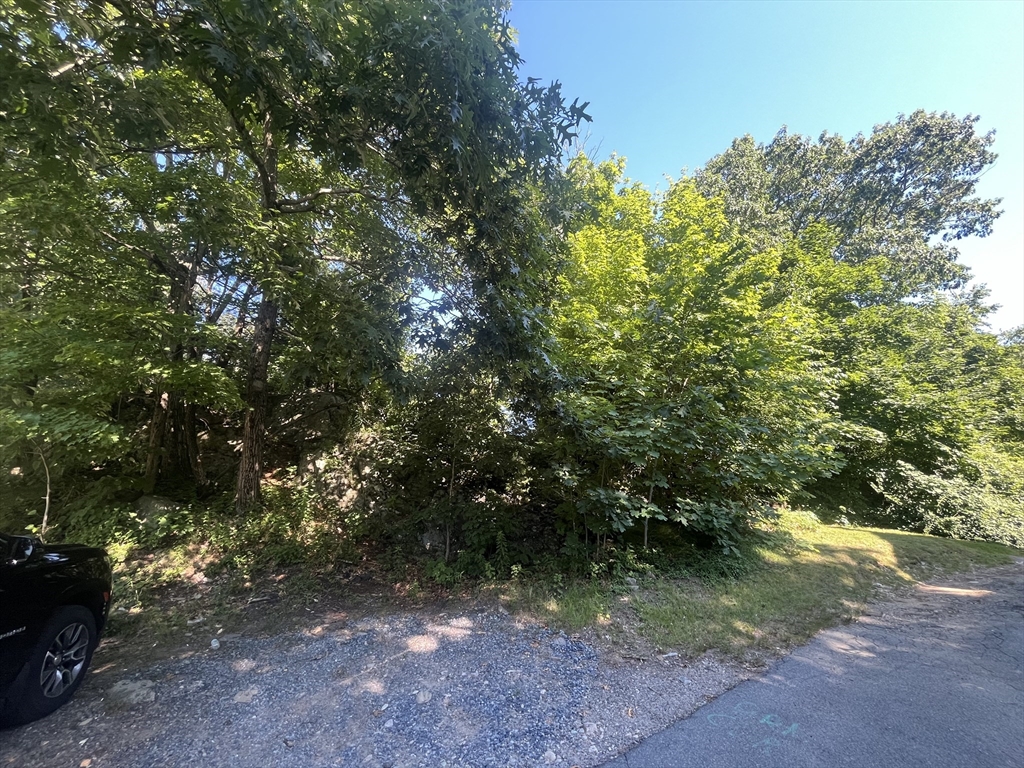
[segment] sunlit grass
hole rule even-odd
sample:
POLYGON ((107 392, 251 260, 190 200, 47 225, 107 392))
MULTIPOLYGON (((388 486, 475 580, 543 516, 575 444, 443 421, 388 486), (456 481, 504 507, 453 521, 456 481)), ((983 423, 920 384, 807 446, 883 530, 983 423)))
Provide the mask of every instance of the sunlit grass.
POLYGON ((519 594, 517 603, 524 610, 572 631, 588 626, 607 627, 609 617, 630 609, 642 635, 658 647, 694 656, 712 648, 730 655, 771 654, 804 641, 822 628, 846 621, 859 614, 868 600, 929 577, 1009 562, 1020 551, 995 544, 959 541, 897 531, 828 526, 801 512, 787 512, 781 516, 762 545, 743 555, 751 561, 745 573, 735 578, 688 578, 643 577, 637 590, 598 581, 575 582, 557 590, 557 596, 519 594))

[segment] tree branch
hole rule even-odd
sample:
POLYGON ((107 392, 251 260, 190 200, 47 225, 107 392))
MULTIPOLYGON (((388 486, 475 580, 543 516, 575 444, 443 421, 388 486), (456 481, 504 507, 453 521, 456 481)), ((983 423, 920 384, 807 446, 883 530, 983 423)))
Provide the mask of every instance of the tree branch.
POLYGON ((202 154, 215 151, 223 148, 222 146, 213 144, 201 145, 190 147, 183 146, 172 142, 167 144, 152 147, 138 146, 125 143, 118 144, 118 148, 126 152, 144 154, 170 153, 176 155, 202 154))
POLYGON ((282 213, 300 213, 315 210, 317 200, 327 196, 359 195, 365 199, 387 205, 401 202, 401 197, 392 195, 381 195, 373 192, 365 187, 323 187, 313 193, 297 198, 282 198, 277 200, 275 208, 282 213))

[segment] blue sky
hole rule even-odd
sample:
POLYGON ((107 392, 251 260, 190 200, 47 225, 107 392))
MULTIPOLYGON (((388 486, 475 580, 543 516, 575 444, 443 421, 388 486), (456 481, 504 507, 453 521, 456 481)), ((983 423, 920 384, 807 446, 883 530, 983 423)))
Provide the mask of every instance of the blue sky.
POLYGON ((519 32, 519 50, 525 61, 521 75, 561 80, 565 96, 591 102, 587 152, 599 158, 615 152, 628 158, 627 174, 651 187, 665 187, 664 176, 678 177, 684 168, 695 169, 728 147, 733 138, 749 133, 759 141, 770 141, 779 128, 816 137, 824 130, 849 138, 916 109, 980 115, 979 130, 996 130, 997 161, 979 183, 979 195, 1004 198, 993 236, 960 242, 962 259, 1004 308, 989 319, 995 331, 1024 323, 1024 0, 896 2, 768 2, 666 2, 598 0, 514 0, 510 19, 519 32))

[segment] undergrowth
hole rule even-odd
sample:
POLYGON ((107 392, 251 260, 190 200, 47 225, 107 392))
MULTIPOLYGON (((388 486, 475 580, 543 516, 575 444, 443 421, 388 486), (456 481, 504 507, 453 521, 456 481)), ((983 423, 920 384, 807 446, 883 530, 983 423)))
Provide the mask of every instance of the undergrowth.
POLYGON ((338 508, 331 509, 285 486, 269 487, 263 508, 247 516, 235 517, 226 501, 158 504, 147 509, 105 509, 102 525, 86 513, 61 521, 61 538, 105 546, 115 563, 115 605, 109 633, 160 640, 189 635, 194 624, 221 627, 248 620, 247 608, 272 603, 284 622, 289 611, 309 610, 326 594, 350 598, 353 577, 369 580, 399 603, 462 595, 487 600, 499 599, 512 610, 573 632, 590 626, 610 637, 633 633, 659 648, 693 656, 711 649, 733 656, 771 655, 805 640, 820 629, 855 617, 867 600, 926 577, 1006 562, 1017 550, 995 544, 954 540, 898 531, 823 524, 813 513, 787 510, 760 520, 734 553, 723 552, 668 525, 651 525, 648 547, 639 532, 586 549, 570 546, 542 548, 527 562, 502 550, 500 536, 495 552, 455 551, 448 559, 415 536, 396 534, 374 542, 368 521, 338 508))

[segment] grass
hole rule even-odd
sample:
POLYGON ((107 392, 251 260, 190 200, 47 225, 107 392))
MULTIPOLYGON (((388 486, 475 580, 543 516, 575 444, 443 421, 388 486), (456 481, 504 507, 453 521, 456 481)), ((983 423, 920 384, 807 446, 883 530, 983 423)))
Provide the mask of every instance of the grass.
POLYGON ((924 578, 1010 562, 1021 551, 995 544, 959 541, 896 531, 822 525, 812 514, 789 511, 765 532, 764 540, 744 553, 745 563, 734 569, 737 575, 720 575, 712 571, 672 577, 642 574, 626 587, 623 582, 580 581, 552 590, 533 584, 512 589, 507 598, 523 611, 571 631, 591 626, 608 635, 621 634, 630 625, 655 648, 694 656, 710 649, 738 658, 764 658, 803 642, 822 628, 847 621, 859 614, 867 601, 924 578))

